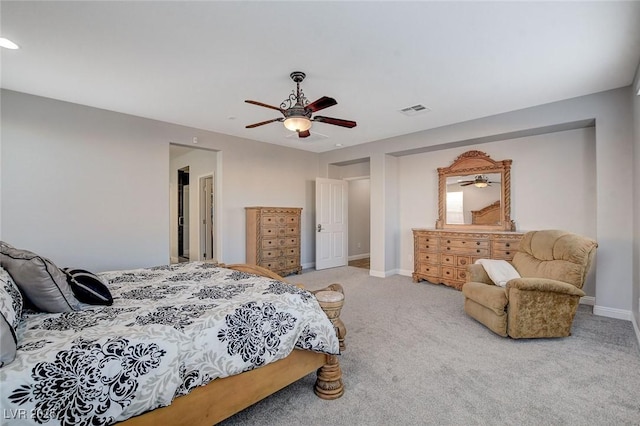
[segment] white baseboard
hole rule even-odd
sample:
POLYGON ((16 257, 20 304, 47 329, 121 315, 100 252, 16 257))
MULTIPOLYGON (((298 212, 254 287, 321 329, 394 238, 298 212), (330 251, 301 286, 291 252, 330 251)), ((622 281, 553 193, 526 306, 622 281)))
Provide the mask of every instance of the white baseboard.
POLYGON ((412 277, 412 275, 414 271, 412 270, 408 270, 400 269, 398 273, 402 276, 407 276, 412 277))
POLYGON ((371 257, 370 256, 370 253, 366 253, 364 254, 360 254, 356 255, 348 256, 348 261, 358 260, 371 257))
POLYGON ((579 303, 585 305, 594 306, 595 304, 595 297, 591 296, 583 296, 582 298, 581 296, 579 303))
POLYGON ((172 264, 179 263, 179 259, 178 257, 170 256, 170 263, 172 264))
POLYGON ((369 271, 369 275, 372 276, 381 278, 385 278, 393 275, 397 275, 400 271, 397 269, 395 269, 387 271, 375 271, 370 269, 369 271))
POLYGON ((634 328, 635 334, 639 344, 640 344, 640 329, 638 323, 636 319, 636 316, 632 314, 631 316, 632 318, 631 320, 634 328))
POLYGON ((604 307, 602 306, 594 305, 593 312, 596 315, 612 318, 625 320, 632 321, 633 316, 631 311, 621 309, 604 307))
POLYGON ((301 264, 302 269, 308 269, 315 268, 315 262, 311 262, 307 263, 301 264))

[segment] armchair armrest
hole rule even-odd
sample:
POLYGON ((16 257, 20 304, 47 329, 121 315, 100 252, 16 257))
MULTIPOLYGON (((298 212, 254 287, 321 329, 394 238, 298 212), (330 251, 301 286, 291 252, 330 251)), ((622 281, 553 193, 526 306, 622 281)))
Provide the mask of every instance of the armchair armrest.
POLYGON ((513 279, 507 282, 507 293, 511 287, 517 289, 524 291, 537 291, 557 293, 581 297, 585 295, 584 291, 570 284, 564 282, 551 279, 530 277, 526 278, 519 278, 513 279))
POLYGON ((493 281, 489 277, 486 272, 483 266, 479 264, 471 264, 467 266, 467 277, 466 282, 477 282, 494 285, 493 281))

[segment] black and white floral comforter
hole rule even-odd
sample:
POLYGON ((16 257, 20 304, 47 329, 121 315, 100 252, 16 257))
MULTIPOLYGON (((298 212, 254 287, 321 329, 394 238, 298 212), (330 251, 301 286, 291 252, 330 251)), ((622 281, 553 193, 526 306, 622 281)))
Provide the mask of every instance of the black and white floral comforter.
POLYGON ((172 399, 214 379, 240 373, 286 357, 294 347, 332 354, 338 354, 338 343, 333 327, 311 293, 281 282, 207 264, 196 262, 138 270, 107 272, 99 275, 108 283, 114 299, 113 306, 85 306, 84 310, 70 313, 46 314, 26 311, 17 330, 18 350, 16 360, 0 369, 2 424, 97 425, 120 421, 157 407, 169 405, 172 399))

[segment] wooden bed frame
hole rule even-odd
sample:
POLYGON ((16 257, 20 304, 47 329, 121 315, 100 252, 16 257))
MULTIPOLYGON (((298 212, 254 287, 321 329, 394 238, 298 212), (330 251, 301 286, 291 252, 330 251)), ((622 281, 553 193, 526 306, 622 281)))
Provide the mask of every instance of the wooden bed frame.
POLYGON ((479 210, 471 211, 472 217, 472 225, 495 225, 500 222, 501 212, 501 207, 500 200, 498 200, 493 203, 479 210))
MULTIPOLYGON (((311 373, 318 372, 314 390, 317 396, 324 399, 337 399, 344 393, 342 374, 337 356, 295 349, 285 358, 253 370, 225 378, 215 379, 206 385, 196 388, 188 394, 177 398, 169 406, 158 408, 117 424, 123 426, 157 426, 162 425, 211 426, 246 408, 311 373)), ((320 303, 336 328, 342 351, 344 347, 344 339, 347 331, 339 318, 341 303, 320 303)), ((221 265, 227 268, 275 279, 286 282, 284 278, 267 269, 258 266, 245 264, 221 265)), ((344 293, 341 284, 333 284, 325 288, 311 293, 330 292, 344 293)))

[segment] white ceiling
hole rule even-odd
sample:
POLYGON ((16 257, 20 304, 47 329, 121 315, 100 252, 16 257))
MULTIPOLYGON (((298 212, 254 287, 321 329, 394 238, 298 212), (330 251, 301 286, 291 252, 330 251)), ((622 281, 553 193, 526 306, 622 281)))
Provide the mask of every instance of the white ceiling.
POLYGON ((283 2, 186 2, 107 2, 2 1, 0 35, 11 39, 22 47, 16 51, 1 49, 1 83, 3 88, 316 152, 335 149, 335 143, 349 146, 629 85, 640 61, 640 2, 283 2), (318 114, 357 121, 354 130, 316 122, 311 130, 328 138, 286 138, 290 134, 279 122, 247 130, 244 125, 279 117, 279 112, 245 103, 246 98, 278 106, 295 87, 288 74, 299 69, 308 75, 301 87, 311 102, 324 95, 334 97, 339 103, 318 114), (397 111, 421 103, 432 111, 408 117, 397 111))

